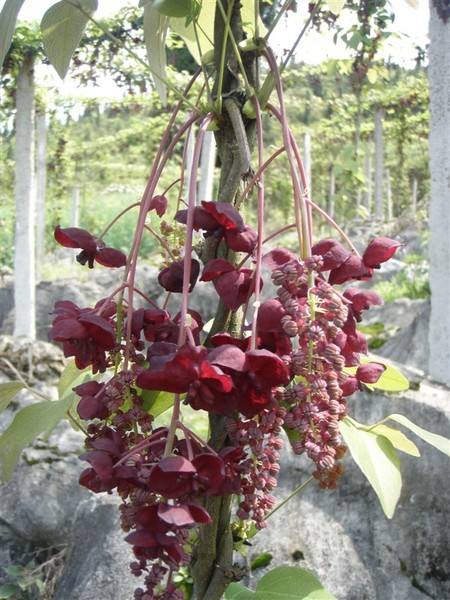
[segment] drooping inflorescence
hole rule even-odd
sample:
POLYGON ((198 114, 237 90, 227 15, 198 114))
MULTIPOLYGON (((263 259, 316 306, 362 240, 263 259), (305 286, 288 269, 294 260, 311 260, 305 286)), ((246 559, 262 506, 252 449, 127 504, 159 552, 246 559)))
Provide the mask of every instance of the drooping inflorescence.
MULTIPOLYGON (((322 488, 333 488, 342 472, 340 460, 346 451, 339 430, 339 421, 347 413, 346 398, 367 383, 374 383, 385 369, 378 363, 361 363, 361 356, 367 353, 367 341, 357 327, 362 311, 382 301, 375 294, 360 287, 337 288, 349 281, 370 279, 374 269, 393 255, 400 244, 387 238, 373 239, 362 256, 331 238, 308 246, 312 233, 311 204, 298 182, 294 187, 303 244, 301 256, 279 247, 262 255, 264 207, 262 175, 262 127, 257 105, 260 175, 253 182, 258 185, 258 233, 245 222, 233 203, 205 201, 197 207, 195 185, 191 185, 186 209, 176 211, 175 219, 187 229, 183 256, 169 248, 167 238, 161 239, 167 255, 157 281, 168 294, 181 294, 180 311, 174 315, 136 287, 135 277, 140 245, 152 209, 160 218, 170 206, 167 196, 156 193, 160 176, 179 139, 200 122, 191 176, 195 182, 202 137, 213 115, 193 115, 172 135, 173 117, 161 143, 139 211, 135 234, 128 258, 85 230, 76 228, 56 229, 55 238, 62 246, 81 249, 77 261, 92 268, 95 262, 110 268, 126 267, 116 290, 91 308, 81 308, 68 301, 57 302, 50 338, 62 344, 66 357, 74 357, 78 369, 91 368, 94 378, 74 388, 79 398, 77 409, 80 419, 87 422, 86 452, 81 458, 89 464, 80 477, 80 483, 95 493, 116 492, 121 499, 121 523, 135 556, 130 571, 144 581, 135 594, 136 600, 181 600, 184 596, 174 577, 181 567, 190 565, 201 535, 200 529, 213 524, 206 507, 212 498, 232 498, 232 516, 238 522, 253 522, 258 529, 265 527, 267 516, 277 504, 273 495, 280 467, 280 454, 286 434, 296 454, 306 454, 314 464, 313 474, 322 488), (211 335, 204 333, 204 316, 188 305, 189 295, 199 278, 214 285, 225 317, 211 335), (183 405, 222 421, 222 440, 204 440, 183 422, 183 405), (271 270, 277 296, 260 301, 262 264, 271 270), (155 406, 160 395, 173 398, 170 424, 161 426, 155 406), (194 256, 193 233, 201 233, 210 253, 194 256), (145 306, 136 307, 135 293, 144 299, 145 306), (240 328, 229 325, 240 320, 240 328), (246 326, 245 316, 254 321, 246 326)), ((293 146, 295 160, 300 160, 297 148, 293 146)))

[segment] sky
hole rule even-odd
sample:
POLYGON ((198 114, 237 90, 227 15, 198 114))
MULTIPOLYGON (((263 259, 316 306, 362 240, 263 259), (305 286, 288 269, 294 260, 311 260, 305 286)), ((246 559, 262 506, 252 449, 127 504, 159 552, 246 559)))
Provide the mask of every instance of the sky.
MULTIPOLYGON (((391 59, 405 67, 413 67, 416 54, 415 47, 419 46, 424 48, 428 41, 428 21, 429 17, 428 0, 416 0, 414 9, 408 0, 391 0, 391 5, 395 15, 395 20, 390 29, 397 35, 391 37, 383 49, 383 58, 391 59)), ((328 32, 320 34, 314 31, 309 31, 302 40, 295 55, 295 60, 299 60, 309 63, 316 64, 328 58, 343 58, 347 55, 343 44, 336 46, 332 41, 333 34, 328 32)), ((302 27, 307 16, 307 8, 309 0, 298 0, 298 9, 297 13, 288 12, 288 17, 281 20, 271 38, 271 43, 275 51, 281 54, 283 50, 291 46, 302 27)), ((50 5, 55 4, 55 0, 25 0, 19 18, 30 20, 34 19, 39 20, 50 5)), ((99 0, 99 8, 95 16, 103 17, 113 14, 124 5, 131 4, 138 5, 138 0, 99 0)), ((76 90, 69 80, 63 84, 59 83, 60 91, 72 93, 76 90)), ((109 95, 116 95, 113 89, 104 91, 109 95)), ((0 0, 0 7, 5 1, 0 0)), ((99 94, 97 89, 94 94, 99 94)))

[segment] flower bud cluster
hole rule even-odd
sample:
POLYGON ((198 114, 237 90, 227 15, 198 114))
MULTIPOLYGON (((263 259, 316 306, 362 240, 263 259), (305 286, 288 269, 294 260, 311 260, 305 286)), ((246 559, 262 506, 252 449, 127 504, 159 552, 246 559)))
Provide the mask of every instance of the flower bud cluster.
POLYGON ((286 413, 285 409, 274 406, 269 409, 264 410, 258 417, 250 420, 228 419, 227 430, 232 441, 243 449, 248 459, 240 464, 241 470, 241 494, 243 498, 238 508, 237 515, 242 520, 252 519, 259 530, 266 527, 265 515, 275 506, 275 499, 271 494, 277 485, 277 477, 280 469, 279 460, 283 442, 280 437, 286 413))
POLYGON ((288 406, 285 422, 294 452, 298 454, 306 453, 316 466, 314 474, 323 488, 335 487, 337 479, 342 472, 342 467, 338 462, 345 452, 339 431, 338 421, 346 415, 346 405, 340 385, 345 359, 342 353, 342 329, 348 317, 347 306, 333 288, 318 275, 323 262, 321 257, 314 256, 304 262, 292 261, 273 272, 272 278, 279 287, 278 296, 285 310, 282 325, 285 333, 296 340, 296 347, 291 356, 291 372, 295 379, 292 387, 278 392, 279 401, 288 406))

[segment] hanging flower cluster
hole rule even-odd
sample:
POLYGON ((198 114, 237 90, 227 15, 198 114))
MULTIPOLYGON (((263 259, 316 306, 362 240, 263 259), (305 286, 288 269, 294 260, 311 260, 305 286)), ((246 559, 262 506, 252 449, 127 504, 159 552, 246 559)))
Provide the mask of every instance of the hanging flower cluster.
POLYGON ((91 267, 96 262, 108 267, 126 268, 117 289, 93 308, 81 308, 68 301, 57 302, 50 338, 62 344, 65 356, 75 358, 76 367, 104 375, 77 386, 79 418, 86 422, 86 453, 80 458, 88 464, 79 482, 95 493, 115 491, 121 499, 121 523, 135 556, 130 571, 144 581, 135 594, 136 600, 183 599, 183 594, 175 585, 174 574, 191 560, 199 529, 211 525, 212 519, 205 506, 209 497, 235 497, 234 518, 265 528, 267 515, 276 506, 274 497, 283 438, 286 432, 296 454, 306 453, 314 464, 314 476, 324 488, 334 487, 343 469, 339 461, 346 450, 339 432, 339 421, 346 413, 346 398, 367 383, 375 383, 385 368, 377 363, 360 363, 368 342, 357 327, 363 311, 381 302, 377 295, 360 287, 336 288, 349 282, 369 279, 378 266, 393 256, 400 244, 387 238, 372 239, 362 256, 331 238, 312 245, 312 203, 308 200, 300 157, 281 109, 280 120, 289 154, 301 250, 301 256, 280 247, 263 255, 264 197, 261 118, 257 104, 259 170, 252 183, 258 190, 258 231, 245 224, 237 208, 230 203, 206 201, 197 207, 195 184, 202 139, 211 118, 194 114, 172 135, 175 112, 162 141, 140 207, 134 239, 127 258, 82 228, 55 229, 55 238, 62 246, 82 249, 76 260, 91 267), (161 217, 168 208, 168 197, 156 194, 159 178, 178 141, 200 121, 194 155, 187 209, 177 211, 174 218, 186 228, 184 255, 179 261, 164 241, 169 260, 158 276, 159 285, 170 294, 181 294, 180 312, 173 315, 136 287, 135 278, 140 246, 151 210, 161 217), (227 318, 208 337, 203 331, 203 316, 189 308, 189 297, 198 279, 213 284, 226 315, 251 314, 248 328, 242 316, 240 333, 226 328, 227 318), (183 423, 183 405, 223 420, 224 428, 222 442, 203 440, 183 423), (155 407, 159 396, 174 399, 170 425, 160 426, 155 407), (272 279, 278 288, 276 297, 260 301, 263 265, 272 270, 272 279), (200 231, 213 252, 206 258, 193 255, 193 233, 200 231), (146 306, 136 308, 135 295, 143 297, 146 306))

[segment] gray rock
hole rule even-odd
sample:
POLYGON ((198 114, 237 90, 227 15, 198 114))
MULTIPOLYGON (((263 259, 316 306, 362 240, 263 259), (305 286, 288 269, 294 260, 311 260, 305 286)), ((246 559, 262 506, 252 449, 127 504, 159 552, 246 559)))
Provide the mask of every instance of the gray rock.
MULTIPOLYGON (((407 322, 411 314, 417 310, 415 316, 408 325, 377 350, 377 353, 385 357, 390 358, 398 362, 427 372, 428 368, 429 347, 428 334, 430 307, 429 301, 416 301, 413 305, 411 300, 409 307, 405 306, 405 314, 403 318, 403 322, 407 322)), ((402 319, 399 312, 399 322, 402 319)))
POLYGON ((117 504, 108 502, 103 498, 99 501, 93 497, 89 502, 83 504, 76 513, 71 536, 71 545, 68 553, 64 570, 55 592, 54 600, 97 600, 104 598, 110 600, 132 600, 134 590, 138 585, 138 580, 131 575, 129 569, 129 564, 133 559, 131 548, 124 540, 124 535, 120 528, 117 504))
MULTIPOLYGON (((70 532, 74 514, 79 504, 89 498, 89 492, 77 484, 82 465, 77 457, 57 459, 52 455, 43 455, 48 462, 41 462, 31 465, 22 462, 9 483, 0 487, 0 520, 9 526, 18 537, 36 544, 47 545, 66 543, 70 532)), ((35 460, 42 459, 42 455, 35 455, 35 460)))
POLYGON ((415 318, 424 311, 425 300, 412 300, 407 298, 403 298, 378 306, 374 306, 363 313, 362 325, 370 325, 376 323, 380 323, 384 324, 386 328, 391 327, 395 327, 403 329, 410 325, 415 318))

